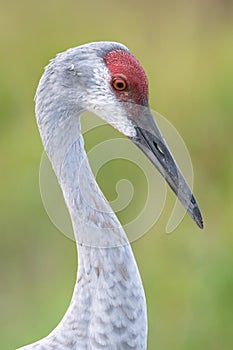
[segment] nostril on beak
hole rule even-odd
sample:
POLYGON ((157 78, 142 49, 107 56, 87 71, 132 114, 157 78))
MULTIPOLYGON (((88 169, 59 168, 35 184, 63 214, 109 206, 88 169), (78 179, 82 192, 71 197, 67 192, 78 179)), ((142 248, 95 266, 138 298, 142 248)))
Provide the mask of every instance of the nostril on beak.
POLYGON ((164 159, 165 155, 160 146, 154 141, 153 140, 153 144, 155 148, 160 154, 164 159))

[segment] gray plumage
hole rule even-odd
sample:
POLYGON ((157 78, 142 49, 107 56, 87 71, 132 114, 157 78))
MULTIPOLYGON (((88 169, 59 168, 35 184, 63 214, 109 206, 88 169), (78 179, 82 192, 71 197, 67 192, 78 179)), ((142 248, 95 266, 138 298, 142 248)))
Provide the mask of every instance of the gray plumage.
MULTIPOLYGON (((154 130, 154 138, 163 152, 155 154, 158 150, 148 149, 145 139, 141 140, 137 133, 140 128, 130 114, 128 109, 117 98, 110 84, 111 74, 103 59, 111 51, 120 50, 130 53, 126 47, 118 43, 98 42, 77 47, 60 54, 47 66, 39 84, 36 95, 36 111, 37 121, 42 141, 62 189, 65 201, 71 216, 78 252, 78 268, 77 279, 70 305, 64 317, 57 327, 45 338, 35 343, 21 348, 25 350, 35 349, 42 350, 56 349, 61 350, 107 349, 112 350, 145 350, 147 346, 147 321, 145 296, 141 280, 133 254, 125 233, 117 218, 97 185, 88 162, 81 133, 80 116, 86 110, 94 112, 132 140, 151 160, 153 155, 160 160, 159 164, 152 160, 181 200, 185 198, 184 204, 195 221, 200 223, 201 217, 195 208, 198 208, 189 188, 181 176, 178 167, 171 162, 169 150, 152 117, 146 112, 141 127, 146 125, 144 119, 148 120, 149 130, 154 130), (183 186, 181 190, 172 176, 173 169, 176 176, 180 177, 183 186), (169 159, 162 166, 166 169, 161 170, 161 157, 169 159), (166 166, 170 161, 172 166, 168 172, 166 166)), ((149 137, 145 134, 149 143, 149 137)))

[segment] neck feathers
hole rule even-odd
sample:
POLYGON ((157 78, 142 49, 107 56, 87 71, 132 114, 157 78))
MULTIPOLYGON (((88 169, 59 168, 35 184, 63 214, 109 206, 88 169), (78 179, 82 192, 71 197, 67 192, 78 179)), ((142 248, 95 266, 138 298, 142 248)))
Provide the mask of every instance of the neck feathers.
POLYGON ((37 120, 44 147, 53 167, 62 190, 67 207, 71 216, 74 232, 77 243, 83 244, 94 247, 113 247, 128 244, 127 238, 115 214, 109 205, 98 186, 91 170, 85 150, 83 138, 81 132, 80 117, 83 111, 82 109, 74 112, 70 106, 69 109, 63 101, 52 95, 48 99, 48 92, 42 88, 46 82, 46 76, 42 80, 39 86, 36 98, 36 110, 37 120), (51 102, 46 104, 47 99, 51 102))

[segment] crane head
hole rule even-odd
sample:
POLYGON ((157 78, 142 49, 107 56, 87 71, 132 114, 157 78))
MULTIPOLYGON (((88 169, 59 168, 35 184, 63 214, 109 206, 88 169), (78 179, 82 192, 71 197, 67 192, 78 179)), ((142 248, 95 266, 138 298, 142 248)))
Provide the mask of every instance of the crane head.
MULTIPOLYGON (((58 55, 48 66, 44 75, 44 82, 41 86, 48 85, 50 95, 54 92, 54 96, 61 101, 61 108, 65 110, 67 115, 86 110, 93 112, 124 134, 136 145, 140 148, 162 175, 180 200, 184 207, 199 227, 203 229, 203 222, 200 210, 189 186, 183 176, 170 151, 168 146, 151 113, 148 103, 148 83, 146 75, 140 63, 124 45, 112 42, 95 42, 70 49, 58 55)), ((39 87, 40 93, 44 89, 39 87)))

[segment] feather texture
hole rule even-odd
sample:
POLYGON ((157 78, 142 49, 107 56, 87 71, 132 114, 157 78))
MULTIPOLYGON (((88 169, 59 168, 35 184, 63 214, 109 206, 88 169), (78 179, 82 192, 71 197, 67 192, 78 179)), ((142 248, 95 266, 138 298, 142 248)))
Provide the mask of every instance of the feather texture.
POLYGON ((80 124, 80 117, 85 108, 86 101, 91 93, 93 106, 101 97, 99 91, 95 94, 95 86, 90 93, 84 81, 88 57, 89 76, 91 68, 90 63, 95 61, 93 75, 99 74, 99 81, 108 74, 100 57, 101 50, 109 50, 116 44, 106 43, 98 51, 94 45, 76 48, 60 55, 50 63, 40 81, 36 96, 36 116, 43 144, 51 162, 63 192, 64 198, 70 213, 78 249, 78 268, 77 279, 70 305, 64 317, 55 329, 45 338, 33 344, 19 348, 23 350, 48 350, 52 349, 61 350, 76 350, 107 349, 111 350, 146 349, 147 329, 146 303, 143 287, 136 263, 129 243, 122 227, 98 186, 93 175, 86 154, 80 124), (78 74, 73 74, 76 69, 78 74))

